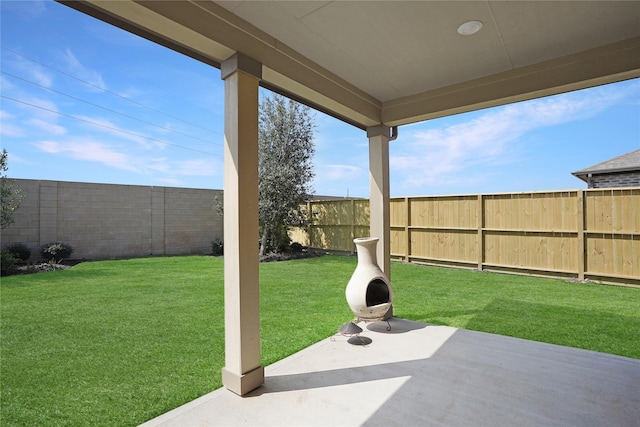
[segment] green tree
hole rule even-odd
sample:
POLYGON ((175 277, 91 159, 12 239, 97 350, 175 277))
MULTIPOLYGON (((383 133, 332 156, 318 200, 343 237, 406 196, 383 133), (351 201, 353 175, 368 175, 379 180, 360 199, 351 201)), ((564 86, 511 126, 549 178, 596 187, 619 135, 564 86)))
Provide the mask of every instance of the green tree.
POLYGON ((3 230, 14 222, 14 212, 19 206, 24 197, 20 190, 14 189, 12 187, 12 181, 6 177, 6 172, 8 169, 7 159, 8 155, 6 149, 3 149, 0 158, 0 205, 1 209, 0 216, 0 226, 3 230))
POLYGON ((269 251, 280 250, 289 245, 288 226, 304 224, 307 220, 305 213, 300 210, 300 205, 305 202, 313 190, 311 184, 314 177, 312 159, 315 152, 314 139, 315 121, 310 112, 310 108, 279 95, 264 98, 260 104, 258 137, 259 143, 259 220, 261 236, 260 256, 269 251))

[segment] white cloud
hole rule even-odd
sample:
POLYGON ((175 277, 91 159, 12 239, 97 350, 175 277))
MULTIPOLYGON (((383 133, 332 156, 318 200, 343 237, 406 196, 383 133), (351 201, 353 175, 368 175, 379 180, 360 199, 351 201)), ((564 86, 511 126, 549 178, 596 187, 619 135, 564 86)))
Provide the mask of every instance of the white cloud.
POLYGON ((135 142, 145 148, 155 147, 160 149, 165 148, 165 144, 160 144, 162 143, 152 141, 140 135, 142 131, 124 129, 108 119, 96 117, 77 115, 76 117, 91 126, 105 133, 116 136, 120 138, 135 142))
POLYGON ((333 181, 354 179, 356 177, 362 174, 364 170, 360 167, 348 165, 326 164, 328 165, 320 165, 317 167, 318 171, 317 176, 321 176, 322 180, 333 180, 333 181))
POLYGON ((127 90, 122 90, 117 93, 119 96, 124 98, 131 99, 137 99, 141 98, 144 93, 143 91, 136 87, 131 86, 126 89, 127 90))
POLYGON ((0 135, 7 137, 22 137, 26 135, 24 131, 19 127, 12 124, 7 123, 3 123, 0 127, 0 135))
POLYGON ((57 154, 66 156, 76 160, 96 162, 119 169, 136 172, 140 172, 134 159, 126 154, 112 149, 107 144, 87 138, 71 138, 62 142, 46 140, 33 144, 42 151, 53 154, 57 154))
POLYGON ((183 182, 177 179, 168 177, 162 177, 156 179, 157 182, 172 186, 184 186, 183 182))
POLYGON ((19 127, 14 124, 15 115, 3 110, 0 110, 0 135, 7 137, 20 137, 25 135, 24 131, 19 127))
POLYGON ((2 134, 6 136, 22 137, 27 136, 33 136, 43 132, 49 135, 59 135, 66 134, 66 128, 57 124, 60 118, 57 105, 53 102, 45 98, 28 95, 22 95, 19 102, 11 102, 11 113, 5 112, 2 117, 2 134))
POLYGON ((0 110, 0 120, 11 119, 15 117, 14 115, 4 110, 0 110))
POLYGON ((542 128, 592 117, 622 100, 627 94, 611 87, 603 87, 525 102, 492 109, 466 122, 437 128, 416 131, 401 139, 402 153, 392 156, 390 161, 393 175, 400 178, 400 186, 404 188, 458 181, 462 178, 456 175, 473 166, 482 165, 489 167, 510 162, 517 154, 516 142, 529 132, 542 128))
POLYGON ((181 161, 176 162, 174 171, 177 175, 188 176, 214 176, 216 170, 222 170, 222 162, 214 160, 211 157, 206 159, 197 159, 181 161))
POLYGON ((11 112, 5 110, 2 113, 2 128, 1 133, 5 136, 17 137, 32 136, 38 135, 44 132, 48 135, 62 135, 67 133, 67 129, 57 123, 61 117, 56 104, 50 100, 25 94, 20 97, 19 102, 12 101, 6 104, 10 108, 11 112))
POLYGON ((35 127, 41 130, 52 135, 63 135, 67 133, 67 131, 65 127, 46 121, 38 119, 30 119, 27 123, 34 127, 35 127))
POLYGON ((32 78, 36 80, 39 85, 49 88, 53 85, 53 76, 39 67, 33 67, 30 69, 32 78))
POLYGON ((152 158, 141 153, 136 154, 130 149, 114 149, 111 144, 88 137, 71 137, 61 140, 43 140, 33 145, 43 152, 50 154, 61 156, 61 162, 65 158, 80 161, 99 163, 112 168, 134 172, 143 175, 152 176, 155 181, 178 185, 183 177, 212 177, 218 174, 222 169, 222 160, 215 158, 177 159, 170 157, 158 157, 152 158))
POLYGON ((4 9, 12 12, 13 13, 20 14, 28 19, 32 19, 40 17, 47 9, 46 6, 46 2, 43 0, 32 0, 27 2, 23 1, 4 1, 2 7, 4 9))
POLYGON ((101 89, 106 89, 106 85, 100 73, 94 70, 92 70, 83 65, 76 57, 71 50, 67 48, 64 53, 63 59, 64 59, 70 72, 73 76, 101 89))
POLYGON ((30 160, 24 158, 16 155, 12 152, 8 152, 8 162, 11 164, 17 163, 22 164, 31 164, 30 160))
POLYGON ((37 143, 33 144, 42 151, 46 152, 47 153, 59 153, 61 150, 59 144, 56 142, 46 140, 48 141, 41 141, 37 143))
MULTIPOLYGON (((153 160, 145 166, 150 170, 164 174, 168 180, 173 180, 178 176, 204 176, 211 177, 224 168, 221 160, 213 157, 209 157, 201 159, 176 160, 165 157, 151 159, 153 160)), ((162 181, 166 183, 171 181, 162 181)))
POLYGON ((6 93, 10 91, 12 89, 16 88, 16 86, 13 82, 8 79, 3 75, 1 75, 0 78, 0 87, 2 88, 2 92, 6 93))
POLYGON ((27 109, 30 117, 36 117, 42 120, 52 122, 57 121, 60 116, 58 107, 55 103, 45 98, 29 96, 25 96, 20 100, 24 102, 20 105, 21 107, 27 109))
MULTIPOLYGON (((38 85, 48 88, 52 86, 54 78, 52 73, 51 73, 42 66, 21 56, 13 55, 12 60, 7 63, 4 70, 15 68, 16 72, 14 73, 26 80, 36 83, 38 85)), ((15 82, 19 81, 12 77, 8 77, 11 81, 15 82)))

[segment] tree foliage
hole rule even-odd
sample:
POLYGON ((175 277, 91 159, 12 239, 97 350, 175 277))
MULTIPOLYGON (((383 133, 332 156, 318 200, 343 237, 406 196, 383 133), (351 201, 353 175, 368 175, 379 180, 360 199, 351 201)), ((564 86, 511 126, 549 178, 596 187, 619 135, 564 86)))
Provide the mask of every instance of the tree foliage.
POLYGON ((288 226, 304 224, 307 219, 305 213, 300 210, 300 205, 305 202, 312 191, 311 183, 314 177, 312 159, 315 152, 314 139, 315 120, 308 107, 279 95, 265 97, 260 104, 259 119, 259 220, 261 235, 260 255, 268 251, 281 249, 289 244, 288 226))
POLYGON ((8 154, 5 148, 3 149, 0 158, 0 205, 1 209, 0 216, 0 226, 3 230, 14 222, 14 212, 19 206, 24 197, 20 191, 12 189, 12 181, 6 177, 6 173, 8 166, 7 160, 8 154))

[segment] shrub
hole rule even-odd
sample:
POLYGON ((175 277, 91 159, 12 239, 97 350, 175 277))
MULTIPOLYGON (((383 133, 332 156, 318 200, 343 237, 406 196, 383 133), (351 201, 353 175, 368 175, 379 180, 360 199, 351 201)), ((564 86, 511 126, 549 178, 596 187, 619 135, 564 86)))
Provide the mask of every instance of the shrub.
POLYGON ((6 250, 2 250, 0 253, 0 275, 3 276, 14 274, 17 272, 17 260, 10 251, 6 250))
POLYGON ((53 243, 48 243, 42 246, 40 250, 40 254, 45 261, 52 263, 58 263, 67 258, 73 253, 73 248, 69 245, 64 243, 56 242, 51 242, 53 243))
POLYGON ((303 251, 303 247, 300 243, 296 242, 292 242, 290 246, 290 251, 294 253, 300 253, 303 251))
POLYGON ((31 250, 23 243, 13 243, 6 246, 5 250, 12 254, 17 260, 26 261, 30 258, 31 254, 31 250))
POLYGON ((224 254, 224 245, 222 240, 218 239, 217 239, 212 242, 212 255, 216 256, 220 256, 224 254))

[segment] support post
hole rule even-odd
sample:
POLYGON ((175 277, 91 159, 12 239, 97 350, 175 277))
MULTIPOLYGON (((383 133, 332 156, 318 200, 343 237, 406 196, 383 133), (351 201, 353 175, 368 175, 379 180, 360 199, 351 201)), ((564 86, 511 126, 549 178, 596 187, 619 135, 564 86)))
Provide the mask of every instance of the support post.
POLYGON ((258 235, 258 89, 262 65, 241 53, 237 53, 222 64, 221 73, 225 89, 224 154, 224 298, 225 320, 225 366, 222 370, 222 380, 225 387, 238 395, 244 395, 264 383, 264 369, 260 364, 259 267, 259 257, 257 243, 258 235))
POLYGON ((379 238, 377 249, 377 259, 383 272, 390 278, 390 194, 389 171, 389 142, 391 138, 391 128, 384 125, 380 125, 367 128, 367 136, 369 140, 370 197, 370 236, 379 238))

